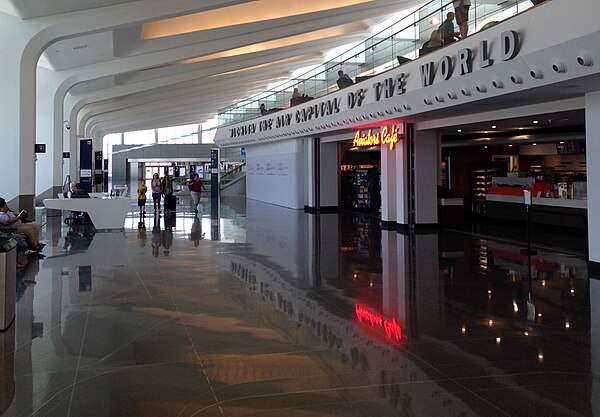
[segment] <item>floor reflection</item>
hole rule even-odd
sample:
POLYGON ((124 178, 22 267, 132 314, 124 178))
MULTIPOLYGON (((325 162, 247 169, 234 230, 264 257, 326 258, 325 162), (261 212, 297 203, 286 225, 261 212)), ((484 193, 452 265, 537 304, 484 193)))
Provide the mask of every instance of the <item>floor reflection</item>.
POLYGON ((460 231, 443 230, 421 234, 381 230, 375 218, 347 213, 314 215, 239 198, 225 198, 217 202, 203 200, 196 215, 181 198, 176 217, 153 213, 140 218, 134 205, 122 232, 102 233, 53 223, 47 230, 47 257, 30 263, 19 276, 13 353, 10 340, 4 344, 3 393, 6 415, 109 416, 221 415, 294 416, 480 416, 599 415, 597 367, 600 285, 589 279, 585 258, 541 247, 535 256, 523 255, 521 246, 460 231))

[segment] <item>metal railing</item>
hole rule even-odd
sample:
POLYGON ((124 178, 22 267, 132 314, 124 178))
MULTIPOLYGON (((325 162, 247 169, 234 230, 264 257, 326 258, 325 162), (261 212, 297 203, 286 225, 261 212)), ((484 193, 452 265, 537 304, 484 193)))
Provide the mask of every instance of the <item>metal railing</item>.
POLYGON ((225 173, 220 177, 220 185, 225 186, 245 176, 246 174, 246 165, 247 164, 243 163, 232 170, 225 173))
MULTIPOLYGON (((428 41, 432 32, 439 27, 446 18, 447 13, 454 10, 453 2, 445 0, 433 0, 399 21, 333 59, 301 75, 283 83, 274 88, 219 110, 218 115, 218 123, 219 127, 241 122, 261 116, 261 104, 271 113, 292 106, 292 95, 294 88, 298 88, 301 98, 295 99, 294 104, 303 102, 326 95, 339 89, 337 82, 339 69, 357 82, 393 69, 407 61, 416 59, 423 54, 422 45, 428 41)), ((469 12, 469 35, 533 7, 532 0, 506 0, 499 4, 473 0, 469 12)), ((455 24, 455 32, 459 26, 455 24)))

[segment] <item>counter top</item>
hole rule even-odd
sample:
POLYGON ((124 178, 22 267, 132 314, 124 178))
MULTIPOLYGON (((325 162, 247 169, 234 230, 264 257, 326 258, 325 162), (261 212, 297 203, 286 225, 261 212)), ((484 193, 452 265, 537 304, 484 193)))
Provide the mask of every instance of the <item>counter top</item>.
POLYGON ((133 201, 129 198, 78 198, 76 199, 43 199, 44 206, 48 209, 79 211, 87 212, 96 229, 123 229, 125 219, 133 201))
MULTIPOLYGON (((565 199, 533 197, 532 200, 533 205, 568 208, 587 209, 587 200, 565 199)), ((522 196, 514 196, 491 194, 486 194, 486 200, 489 201, 511 203, 524 204, 524 200, 522 196)))

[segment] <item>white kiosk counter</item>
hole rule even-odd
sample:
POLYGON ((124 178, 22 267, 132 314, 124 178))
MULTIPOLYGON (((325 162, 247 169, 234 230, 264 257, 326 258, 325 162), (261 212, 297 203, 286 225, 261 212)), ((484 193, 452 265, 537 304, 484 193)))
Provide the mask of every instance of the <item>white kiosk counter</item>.
POLYGON ((88 198, 66 199, 44 199, 43 202, 46 209, 77 211, 87 212, 96 229, 123 229, 124 225, 124 221, 132 204, 132 200, 128 197, 121 197, 117 198, 88 198))

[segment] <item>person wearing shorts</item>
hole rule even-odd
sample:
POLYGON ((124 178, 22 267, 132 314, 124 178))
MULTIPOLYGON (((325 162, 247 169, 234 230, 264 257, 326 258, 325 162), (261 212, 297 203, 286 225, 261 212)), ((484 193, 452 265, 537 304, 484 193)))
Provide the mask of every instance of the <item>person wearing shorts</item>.
POLYGON ((459 29, 461 39, 466 38, 468 31, 468 21, 469 9, 471 4, 471 0, 454 0, 453 4, 454 3, 456 19, 459 29))
POLYGON ((138 197, 138 204, 140 212, 140 216, 142 217, 146 214, 145 210, 146 200, 147 187, 145 184, 145 180, 142 179, 137 189, 138 197))

